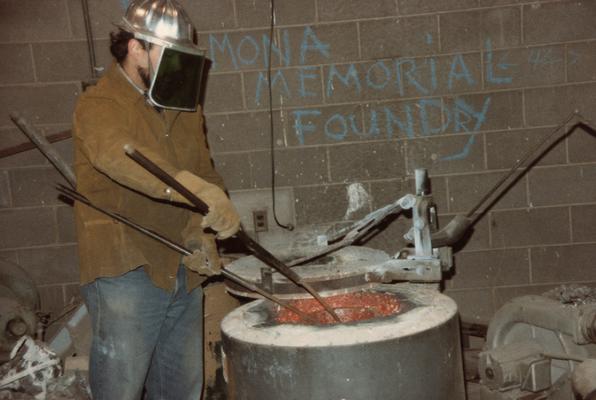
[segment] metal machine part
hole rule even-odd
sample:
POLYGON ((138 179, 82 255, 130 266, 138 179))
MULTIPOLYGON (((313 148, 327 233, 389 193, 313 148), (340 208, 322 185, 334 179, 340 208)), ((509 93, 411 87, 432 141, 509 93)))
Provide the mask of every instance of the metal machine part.
MULTIPOLYGON (((314 263, 292 268, 306 280, 320 293, 326 296, 345 293, 373 287, 381 283, 389 283, 395 281, 410 281, 415 282, 440 281, 441 277, 440 261, 436 259, 422 260, 393 259, 386 252, 365 247, 350 246, 339 250, 328 255, 314 263)), ((305 298, 309 295, 282 275, 271 272, 268 266, 253 256, 248 256, 235 261, 228 266, 228 270, 242 277, 246 280, 282 298, 305 298)), ((226 282, 227 286, 230 292, 243 297, 258 298, 258 294, 248 291, 243 287, 232 282, 226 282)))
POLYGON ((590 380, 586 375, 579 366, 596 357, 596 302, 582 302, 566 303, 559 299, 542 296, 523 296, 510 301, 497 312, 488 327, 486 349, 480 355, 479 366, 482 388, 482 399, 493 400, 534 399, 575 400, 575 396, 572 381, 582 381, 581 389, 574 389, 586 398, 591 388, 596 387, 596 373, 590 380))
MULTIPOLYGON (((442 272, 452 268, 452 253, 450 247, 435 248, 432 238, 437 229, 437 214, 433 199, 429 191, 429 181, 425 170, 416 170, 416 195, 409 194, 386 206, 368 215, 343 232, 344 240, 334 234, 333 240, 339 240, 339 246, 335 244, 306 248, 305 254, 293 261, 287 261, 293 270, 321 294, 330 295, 345 293, 373 287, 379 284, 404 281, 415 282, 438 283, 442 280, 442 272), (389 214, 408 209, 412 210, 412 228, 403 236, 415 246, 400 250, 392 257, 385 252, 364 247, 342 247, 353 242, 353 238, 360 237, 389 214), (309 261, 305 266, 299 264, 309 261)), ((227 269, 257 286, 283 298, 302 298, 306 296, 305 291, 280 274, 271 271, 266 264, 251 256, 234 261, 227 269)), ((232 282, 227 282, 230 292, 243 297, 258 298, 259 296, 232 282)), ((450 235, 444 232, 440 235, 447 243, 450 235)))
POLYGON ((440 399, 465 400, 457 310, 456 304, 449 298, 429 288, 411 284, 378 285, 374 290, 397 294, 404 305, 404 311, 396 315, 367 321, 329 326, 294 325, 270 323, 268 303, 261 300, 252 302, 233 311, 224 318, 222 324, 224 371, 228 386, 229 400, 332 399, 366 400, 375 399, 440 399))
POLYGON ((39 308, 39 294, 35 285, 29 275, 18 265, 5 260, 0 260, 0 352, 4 353, 9 352, 17 341, 25 335, 34 336, 37 330, 38 319, 36 312, 39 308))

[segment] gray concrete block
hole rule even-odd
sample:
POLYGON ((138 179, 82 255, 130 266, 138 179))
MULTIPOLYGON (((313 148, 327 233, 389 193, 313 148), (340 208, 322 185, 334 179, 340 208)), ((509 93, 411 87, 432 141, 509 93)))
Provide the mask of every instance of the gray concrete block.
POLYGON ((17 251, 14 251, 11 250, 7 251, 0 251, 0 259, 6 260, 10 262, 12 262, 18 264, 18 260, 17 251))
MULTIPOLYGON (((48 165, 47 160, 37 148, 35 148, 7 157, 0 159, 0 168, 6 168, 36 166, 48 165)), ((0 142, 8 148, 26 143, 31 144, 28 138, 18 128, 12 129, 0 129, 0 142)), ((68 163, 72 162, 72 156, 71 139, 61 141, 51 144, 68 163)), ((40 126, 34 126, 37 131, 45 136, 60 132, 67 131, 70 129, 70 125, 53 125, 48 127, 40 126)))
MULTIPOLYGON (((208 139, 211 151, 217 153, 221 152, 262 150, 270 148, 270 124, 268 112, 248 112, 246 113, 229 113, 221 115, 214 115, 206 117, 206 122, 208 134, 208 139)), ((284 145, 284 139, 286 128, 287 130, 285 112, 275 111, 273 115, 274 123, 274 131, 276 147, 284 145)))
POLYGON ((596 242, 596 225, 593 223, 596 219, 596 205, 587 205, 585 206, 577 206, 571 207, 571 214, 572 220, 571 220, 573 239, 574 242, 596 242))
POLYGON ((348 214, 349 204, 347 193, 347 185, 340 184, 338 185, 324 185, 304 187, 298 187, 294 189, 295 198, 296 220, 298 226, 320 223, 338 222, 346 220, 346 216, 352 219, 357 219, 362 217, 367 214, 370 210, 362 210, 358 213, 348 214))
MULTIPOLYGON (((268 52, 269 30, 265 29, 249 30, 231 32, 227 32, 205 33, 199 36, 198 41, 200 46, 208 50, 206 54, 212 64, 210 66, 210 73, 228 72, 232 71, 262 69, 267 68, 268 58, 268 52)), ((273 66, 279 66, 281 59, 275 51, 272 56, 273 66)), ((274 39, 274 45, 279 48, 278 39, 274 39)), ((282 54, 285 54, 286 49, 282 46, 282 54)), ((278 36, 274 33, 274 38, 278 36)))
POLYGON ((405 83, 401 80, 396 79, 399 75, 396 71, 396 62, 393 60, 379 60, 374 62, 356 63, 334 64, 323 67, 323 73, 325 100, 326 104, 352 102, 356 99, 368 100, 379 99, 393 99, 405 96, 405 83))
MULTIPOLYGON (((370 182, 373 209, 377 209, 387 205, 393 203, 400 198, 409 193, 414 193, 414 181, 406 177, 394 177, 386 180, 370 182)), ((433 194, 435 190, 434 184, 435 180, 433 178, 433 194)), ((436 182, 445 180, 442 178, 438 178, 436 182)))
MULTIPOLYGON (((26 166, 38 166, 47 164, 45 157, 36 149, 33 149, 10 156, 4 158, 0 158, 0 168, 8 168, 26 166)), ((28 138, 16 128, 5 128, 0 130, 0 143, 2 143, 2 148, 5 149, 25 143, 30 142, 28 138)))
MULTIPOLYGON (((283 186, 293 186, 321 184, 329 181, 328 174, 328 163, 325 147, 310 147, 308 148, 299 148, 280 150, 275 152, 276 185, 283 186)), ((255 186, 259 188, 271 186, 271 165, 270 152, 266 151, 252 153, 253 178, 255 186)))
MULTIPOLYGON (((321 72, 320 68, 315 66, 303 66, 305 67, 277 69, 273 70, 271 76, 273 106, 277 108, 282 106, 300 106, 321 104, 323 101, 322 93, 321 72)), ((267 71, 256 71, 254 72, 244 72, 244 79, 246 102, 248 109, 262 109, 267 108, 269 104, 267 71)))
POLYGON ((336 64, 324 67, 324 74, 326 102, 347 102, 355 99, 376 100, 393 100, 406 97, 417 98, 441 94, 464 93, 481 89, 482 85, 480 58, 480 52, 463 55, 416 58, 379 59, 373 62, 336 64))
POLYGON ((529 265, 529 251, 526 249, 504 249, 502 250, 496 250, 473 252, 460 252, 455 255, 455 273, 453 277, 446 282, 450 289, 490 287, 525 284, 529 283, 530 276, 529 265))
POLYGON ((12 206, 12 200, 10 194, 9 180, 7 171, 0 171, 0 208, 8 208, 12 206))
POLYGON ((450 114, 444 118, 450 121, 445 129, 446 132, 474 132, 488 130, 494 130, 518 128, 523 126, 523 120, 522 91, 504 91, 492 93, 463 95, 444 99, 445 109, 450 114))
POLYGON ((562 1, 564 2, 529 4, 523 6, 524 42, 528 44, 568 41, 587 39, 596 37, 596 27, 593 23, 593 18, 596 12, 596 3, 589 1, 562 1))
MULTIPOLYGON (((513 5, 522 2, 522 0, 478 0, 478 6, 483 7, 487 7, 503 5, 513 5)), ((538 0, 541 1, 545 1, 543 0, 538 0)))
POLYGON ((445 110, 441 98, 423 98, 425 99, 365 104, 364 109, 365 122, 367 123, 367 132, 378 132, 378 138, 397 139, 404 139, 421 138, 445 133, 451 123, 447 124, 442 123, 445 116, 445 110), (374 131, 370 126, 375 126, 374 131), (372 123, 376 121, 376 126, 372 123))
POLYGON ((594 253, 596 250, 596 245, 592 244, 582 245, 581 244, 567 246, 539 247, 531 249, 532 276, 533 282, 542 283, 575 282, 592 281, 596 281, 596 268, 594 268, 594 253))
POLYGON ((77 282, 79 281, 77 245, 68 245, 66 246, 37 248, 23 249, 18 252, 20 264, 31 276, 37 285, 59 284, 77 282))
POLYGON ((362 108, 361 104, 349 104, 338 106, 326 106, 314 108, 310 108, 288 111, 287 128, 286 136, 288 146, 331 144, 354 142, 379 138, 380 134, 376 134, 369 128, 364 129, 364 122, 362 108))
POLYGON ((484 170, 484 160, 483 137, 478 134, 473 134, 469 135, 463 135, 420 138, 410 140, 407 144, 407 174, 413 174, 416 168, 424 168, 428 169, 431 175, 449 174, 453 173, 479 171, 484 170))
MULTIPOLYGON (((510 168, 519 160, 523 157, 549 134, 553 129, 533 129, 515 130, 499 132, 490 132, 485 134, 486 139, 487 163, 489 169, 506 169, 510 168)), ((539 161, 538 165, 564 164, 566 162, 565 145, 559 144, 551 150, 539 161)), ((548 149, 547 144, 542 149, 548 149)))
MULTIPOLYGON (((290 0, 275 1, 275 20, 277 26, 300 24, 311 24, 315 22, 316 11, 315 4, 315 0, 305 0, 298 2, 290 0)), ((270 25, 270 3, 266 0, 256 0, 251 2, 241 1, 236 3, 236 7, 238 15, 238 23, 240 27, 261 27, 270 25)))
POLYGON ((484 82, 487 88, 509 88, 552 85, 565 82, 565 49, 563 45, 557 46, 531 47, 484 52, 484 82))
POLYGON ((63 203, 58 198, 58 193, 54 187, 59 183, 67 185, 66 180, 59 174, 55 168, 49 167, 18 169, 14 169, 9 172, 12 197, 14 206, 20 207, 41 206, 54 205, 63 203))
POLYGON ((242 110, 244 107, 243 102, 241 73, 227 73, 225 74, 210 74, 208 81, 206 91, 205 103, 204 107, 205 113, 232 111, 242 110))
POLYGON ((38 80, 43 82, 83 80, 90 78, 89 58, 87 45, 85 41, 73 41, 71 42, 54 42, 33 44, 33 52, 38 80))
POLYGON ((438 51, 438 31, 437 20, 435 16, 424 16, 422 17, 413 17, 365 21, 360 22, 360 29, 362 56, 364 60, 434 54, 438 51))
POLYGON ((404 143, 400 141, 384 141, 380 142, 364 143, 333 146, 329 148, 330 166, 331 178, 332 182, 357 182, 363 180, 395 178, 403 175, 405 171, 404 156, 404 143))
POLYGON ((75 226, 74 212, 72 206, 61 206, 56 208, 57 219, 58 239, 59 243, 76 243, 77 241, 75 226))
POLYGON ((0 224, 3 228, 0 232, 0 249, 9 249, 40 245, 46 245, 55 243, 57 238, 54 212, 53 208, 36 208, 16 209, 0 210, 0 224))
POLYGON ((596 137, 588 131, 582 128, 578 128, 573 131, 567 139, 567 144, 570 163, 576 163, 596 161, 596 137))
POLYGON ((0 84, 9 84, 31 82, 35 81, 30 45, 28 44, 0 44, 0 84))
POLYGON ((68 39, 70 35, 66 10, 64 0, 49 0, 41 2, 34 0, 3 0, 0 15, 0 36, 3 42, 30 42, 52 40, 59 40, 68 39))
POLYGON ((406 97, 416 97, 429 95, 462 93, 482 90, 482 66, 480 52, 473 53, 417 58, 400 61, 400 76, 406 97))
POLYGON ((548 205, 560 205, 574 203, 592 203, 596 197, 596 165, 586 165, 582 166, 568 166, 541 168, 536 168, 529 173, 529 179, 530 203, 535 206, 548 205))
POLYGON ((484 289, 473 289, 447 290, 443 293, 456 301, 461 320, 471 323, 487 323, 493 315, 495 310, 491 288, 486 288, 484 289))
POLYGON ((189 15, 191 19, 196 27, 197 31, 202 32, 212 30, 228 29, 237 27, 236 19, 234 9, 234 0, 203 0, 199 2, 192 0, 181 0, 180 2, 189 15))
POLYGON ((489 40, 492 48, 512 47, 521 44, 520 19, 520 7, 509 7, 472 11, 448 13, 440 15, 441 39, 441 50, 447 52, 484 49, 489 40))
MULTIPOLYGON (((358 60, 358 43, 357 22, 350 22, 348 23, 342 23, 326 24, 311 26, 291 28, 287 28, 287 41, 289 44, 291 59, 289 65, 311 65, 346 62, 358 60)), ((284 32, 282 32, 282 43, 284 40, 284 32)))
POLYGON ((225 185, 228 190, 248 189, 252 187, 251 168, 249 153, 235 153, 233 154, 219 154, 214 156, 215 169, 222 176, 225 185))
POLYGON ((521 286, 499 287, 495 288, 494 291, 495 307, 497 311, 500 308, 506 303, 511 300, 518 297, 529 295, 541 295, 553 289, 559 285, 519 285, 521 286))
POLYGON ((592 119, 596 119, 596 110, 591 105, 596 103, 596 83, 587 84, 571 85, 543 88, 529 89, 525 91, 525 104, 527 124, 531 126, 557 125, 562 122, 576 109, 587 118, 592 119))
POLYGON ((596 57, 593 56, 596 54, 596 41, 584 43, 574 43, 566 45, 567 57, 567 76, 569 82, 576 82, 581 81, 596 80, 596 57))
POLYGON ((381 0, 364 4, 357 0, 318 0, 318 15, 320 21, 332 21, 343 20, 364 19, 368 18, 394 16, 397 13, 395 1, 391 0, 381 0))
POLYGON ((557 244, 568 243, 570 239, 569 212, 567 207, 560 207, 556 208, 541 208, 524 210, 498 211, 491 212, 492 247, 497 248, 506 247, 548 244, 557 244))
MULTIPOLYGON (((448 177, 450 212, 468 212, 501 178, 504 173, 484 173, 482 174, 452 176, 448 177)), ((528 203, 526 196, 526 191, 525 180, 522 180, 504 195, 497 203, 493 205, 493 209, 514 208, 519 208, 526 207, 528 203)))
MULTIPOLYGON (((110 41, 107 39, 100 39, 98 40, 94 40, 94 48, 96 60, 96 69, 98 76, 102 76, 102 75, 110 66, 115 61, 110 51, 110 41)), ((90 68, 88 62, 86 62, 87 68, 90 68)))
MULTIPOLYGON (((0 115, 6 115, 13 111, 18 111, 33 124, 54 123, 70 123, 76 99, 79 94, 79 87, 75 84, 50 84, 48 85, 9 87, 11 86, 0 87, 0 115)), ((12 122, 6 117, 0 125, 6 127, 13 127, 12 122)))
POLYGON ((442 11, 450 11, 462 9, 473 8, 477 6, 478 0, 444 0, 440 1, 426 0, 398 0, 398 8, 400 14, 413 14, 432 13, 442 11))
POLYGON ((63 285, 58 284, 56 285, 39 286, 38 288, 40 294, 41 310, 44 313, 50 313, 51 318, 55 318, 62 314, 64 310, 65 305, 64 298, 63 285))
MULTIPOLYGON (((476 250, 486 250, 490 248, 490 237, 489 218, 485 216, 478 221, 467 233, 457 245, 456 249, 464 249, 469 251, 476 250)), ((444 216, 440 215, 441 226, 445 226, 453 217, 453 215, 444 216)))
MULTIPOLYGON (((119 0, 104 0, 100 1, 89 1, 89 13, 92 31, 94 39, 105 39, 109 38, 109 33, 117 30, 116 24, 120 24, 125 11, 124 3, 119 0)), ((72 31, 74 37, 80 39, 85 39, 86 37, 83 13, 81 2, 77 0, 66 0, 67 2, 70 22, 72 31)))

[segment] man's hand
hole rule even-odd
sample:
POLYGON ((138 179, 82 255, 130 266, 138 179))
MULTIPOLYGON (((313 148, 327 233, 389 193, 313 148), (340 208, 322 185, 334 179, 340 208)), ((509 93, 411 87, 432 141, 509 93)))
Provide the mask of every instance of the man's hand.
POLYGON ((218 253, 214 235, 208 234, 204 234, 201 238, 189 241, 188 244, 189 249, 193 251, 193 254, 182 257, 182 263, 190 269, 204 276, 211 276, 220 274, 221 262, 218 253))
MULTIPOLYGON (((206 203, 209 208, 208 214, 203 218, 202 225, 203 229, 209 227, 218 232, 217 237, 220 239, 225 239, 230 237, 238 231, 240 227, 240 218, 234 206, 223 190, 218 187, 187 171, 181 171, 174 178, 200 199, 206 203)), ((189 204, 191 203, 176 192, 172 200, 189 204)))

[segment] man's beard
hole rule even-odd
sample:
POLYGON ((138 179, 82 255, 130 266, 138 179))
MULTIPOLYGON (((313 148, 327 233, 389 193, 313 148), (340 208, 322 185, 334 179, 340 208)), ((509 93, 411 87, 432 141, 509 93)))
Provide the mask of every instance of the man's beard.
POLYGON ((144 84, 146 89, 149 89, 151 85, 151 81, 150 76, 148 70, 139 66, 137 69, 139 75, 144 84))

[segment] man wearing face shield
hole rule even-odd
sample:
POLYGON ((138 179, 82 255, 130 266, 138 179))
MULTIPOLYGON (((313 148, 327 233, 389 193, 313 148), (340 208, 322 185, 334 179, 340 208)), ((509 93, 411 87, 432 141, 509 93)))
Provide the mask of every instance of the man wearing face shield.
POLYGON ((202 383, 202 293, 200 285, 208 276, 218 273, 220 266, 214 235, 203 230, 210 227, 221 240, 231 236, 239 229, 239 216, 223 190, 223 182, 212 166, 204 132, 202 113, 198 104, 204 59, 194 41, 195 31, 185 11, 174 0, 131 0, 119 30, 111 35, 111 49, 115 62, 95 86, 90 88, 79 98, 73 120, 77 189, 96 204, 118 213, 194 250, 193 255, 181 259, 178 253, 83 205, 75 204, 75 210, 83 296, 93 323, 93 341, 90 359, 90 383, 94 399, 140 399, 144 390, 148 399, 200 399, 202 383), (188 202, 126 156, 123 150, 125 143, 138 149, 209 205, 209 212, 205 218, 188 208, 188 202))

